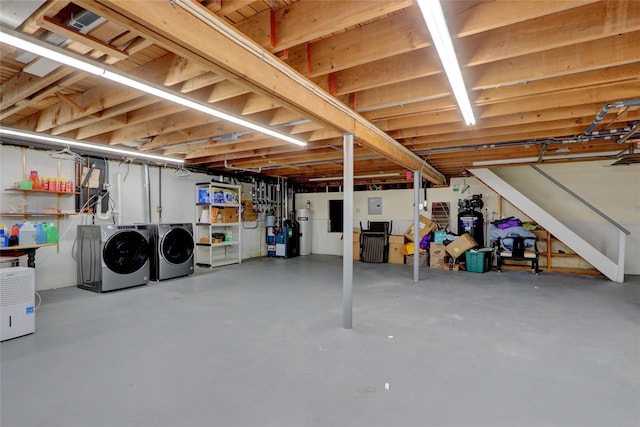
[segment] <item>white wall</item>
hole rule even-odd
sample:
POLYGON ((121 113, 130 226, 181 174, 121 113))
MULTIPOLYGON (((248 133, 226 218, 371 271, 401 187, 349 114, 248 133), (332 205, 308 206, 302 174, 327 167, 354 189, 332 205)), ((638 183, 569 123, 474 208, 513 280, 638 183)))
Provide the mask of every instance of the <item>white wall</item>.
MULTIPOLYGON (((360 221, 365 229, 368 221, 392 221, 392 234, 402 235, 413 222, 414 190, 384 190, 382 191, 360 191, 354 193, 354 227, 359 227, 360 221), (368 201, 369 197, 382 197, 382 215, 368 215, 368 201)), ((312 253, 322 254, 343 255, 342 237, 342 233, 328 233, 329 211, 329 200, 340 200, 344 197, 342 192, 330 192, 328 193, 304 193, 296 195, 296 208, 304 208, 307 199, 311 204, 312 253)), ((424 198, 422 190, 419 197, 421 202, 424 198)))
MULTIPOLYGON (((174 168, 163 168, 161 174, 158 166, 149 166, 151 200, 151 222, 159 222, 159 176, 162 175, 162 223, 193 223, 196 215, 195 200, 195 182, 208 182, 213 177, 206 175, 193 173, 186 177, 174 176, 174 168)), ((77 225, 91 223, 91 216, 83 214, 61 217, 59 226, 60 242, 58 246, 39 248, 36 253, 36 285, 38 290, 76 285, 76 263, 74 257, 76 230, 77 225)), ((115 206, 114 210, 121 212, 121 224, 145 223, 146 213, 146 194, 144 186, 144 167, 139 164, 127 164, 109 160, 109 181, 112 187, 111 196, 114 203, 118 200, 117 182, 119 173, 122 181, 121 194, 122 206, 115 206)), ((23 150, 25 154, 27 177, 30 170, 37 170, 40 176, 57 176, 58 161, 50 157, 47 151, 28 149, 2 145, 0 149, 0 185, 2 189, 10 188, 14 182, 23 180, 23 150)), ((265 255, 266 251, 263 222, 257 229, 242 229, 242 259, 265 255)), ((0 192, 0 211, 5 212, 19 210, 23 199, 22 193, 4 191, 0 192)), ((56 207, 57 196, 30 194, 27 198, 29 210, 40 210, 44 207, 56 207)), ((74 175, 74 163, 70 161, 60 161, 60 176, 71 179, 74 175)), ((60 208, 66 212, 75 212, 75 197, 60 197, 60 208)), ((20 217, 7 217, 3 216, 0 221, 8 226, 24 220, 20 217)), ((113 222, 112 217, 105 216, 102 218, 95 216, 95 224, 113 222)), ((34 221, 57 221, 53 217, 51 218, 35 218, 34 221)), ((255 227, 257 222, 245 223, 244 227, 255 227)), ((22 257, 20 264, 26 266, 26 257, 22 257)))

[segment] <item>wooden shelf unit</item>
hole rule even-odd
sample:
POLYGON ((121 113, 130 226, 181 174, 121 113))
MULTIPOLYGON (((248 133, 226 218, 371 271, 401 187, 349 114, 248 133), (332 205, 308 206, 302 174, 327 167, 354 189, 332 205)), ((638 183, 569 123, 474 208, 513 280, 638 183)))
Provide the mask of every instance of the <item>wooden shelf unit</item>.
MULTIPOLYGON (((540 255, 539 260, 539 267, 541 271, 564 273, 592 275, 600 275, 601 273, 551 234, 547 230, 537 229, 532 231, 539 238, 537 243, 540 255)), ((517 261, 509 262, 506 259, 503 268, 508 269, 529 270, 530 266, 522 265, 517 261)))

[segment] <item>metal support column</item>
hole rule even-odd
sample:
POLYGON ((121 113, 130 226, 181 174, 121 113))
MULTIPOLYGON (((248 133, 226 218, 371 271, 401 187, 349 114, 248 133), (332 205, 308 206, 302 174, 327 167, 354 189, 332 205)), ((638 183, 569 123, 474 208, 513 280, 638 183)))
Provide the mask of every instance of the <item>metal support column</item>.
POLYGON ((419 282, 419 269, 420 247, 420 210, 419 203, 420 199, 421 171, 417 169, 414 173, 414 253, 413 278, 414 282, 419 282))
POLYGON ((343 328, 348 329, 352 329, 352 301, 353 279, 353 201, 354 183, 353 148, 353 134, 343 134, 343 328))

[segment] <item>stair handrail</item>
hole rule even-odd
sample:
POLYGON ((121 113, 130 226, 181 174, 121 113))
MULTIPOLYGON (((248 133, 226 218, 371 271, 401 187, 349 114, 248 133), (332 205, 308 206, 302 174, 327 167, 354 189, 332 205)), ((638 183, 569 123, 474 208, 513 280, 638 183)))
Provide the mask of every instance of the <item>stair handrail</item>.
POLYGON ((535 165, 531 165, 531 169, 532 168, 539 173, 552 182, 557 186, 573 197, 591 210, 611 224, 622 232, 626 235, 630 235, 632 233, 610 217, 591 204, 576 193, 535 165))

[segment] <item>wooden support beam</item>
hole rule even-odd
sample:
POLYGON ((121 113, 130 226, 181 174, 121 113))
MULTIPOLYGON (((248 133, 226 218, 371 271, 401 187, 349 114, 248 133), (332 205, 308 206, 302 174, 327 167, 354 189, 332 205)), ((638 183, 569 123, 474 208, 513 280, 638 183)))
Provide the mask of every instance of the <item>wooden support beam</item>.
POLYGON ((289 55, 285 62, 297 71, 313 78, 323 75, 374 62, 386 58, 389 52, 393 52, 398 55, 429 46, 431 41, 418 8, 414 5, 401 12, 394 14, 382 19, 318 40, 311 42, 306 45, 295 46, 289 49, 289 55), (313 53, 312 58, 308 58, 306 46, 313 53), (312 66, 307 66, 307 59, 311 59, 312 66))
POLYGON ((254 94, 250 94, 241 113, 243 115, 247 115, 269 110, 280 108, 280 106, 270 99, 254 94))
POLYGON ((640 1, 619 1, 615 0, 594 3, 574 8, 549 16, 544 16, 468 37, 461 46, 461 57, 466 58, 466 66, 472 66, 520 56, 561 47, 569 46, 640 30, 640 1))
POLYGON ((70 97, 60 92, 56 93, 57 97, 67 104, 72 108, 81 113, 83 113, 87 110, 82 106, 80 105, 76 102, 70 97))
POLYGON ((55 128, 51 130, 51 134, 55 135, 65 133, 73 130, 77 130, 76 139, 84 139, 115 130, 129 123, 128 113, 151 105, 156 106, 159 101, 151 96, 143 96, 101 111, 97 117, 85 117, 70 123, 55 128))
POLYGON ((224 80, 214 86, 211 90, 208 100, 208 102, 213 103, 219 102, 227 99, 246 94, 250 93, 251 91, 245 87, 237 84, 228 80, 224 80))
POLYGON ((178 132, 165 133, 154 137, 152 141, 143 144, 138 148, 143 151, 169 147, 175 145, 213 137, 244 130, 244 128, 234 124, 220 121, 212 124, 201 125, 182 130, 178 132))
POLYGON ((189 79, 183 82, 180 91, 182 93, 187 93, 209 86, 219 83, 225 80, 225 78, 221 76, 211 72, 206 73, 189 79))
POLYGON ((348 2, 333 0, 325 0, 310 2, 303 1, 291 4, 289 7, 276 10, 275 15, 275 25, 278 30, 278 43, 275 49, 271 47, 270 29, 271 27, 270 8, 247 19, 236 25, 236 29, 245 34, 265 49, 273 52, 282 50, 330 35, 337 30, 361 24, 387 14, 391 14, 414 5, 414 0, 403 0, 367 2, 368 1, 348 2))
POLYGON ((166 86, 170 86, 187 81, 187 80, 192 79, 207 73, 208 70, 196 63, 180 57, 176 56, 174 62, 167 72, 167 75, 163 83, 166 86))
POLYGON ((63 88, 66 88, 86 78, 86 73, 76 71, 69 74, 55 83, 27 97, 22 99, 10 108, 3 110, 0 114, 0 120, 10 117, 15 114, 24 109, 29 108, 38 103, 50 97, 63 88))
POLYGON ((212 158, 213 156, 234 154, 238 158, 242 158, 248 156, 252 156, 255 151, 277 146, 287 147, 287 143, 281 140, 269 139, 258 139, 251 141, 232 142, 212 141, 217 144, 214 145, 207 143, 210 147, 197 150, 195 149, 190 149, 185 157, 188 160, 196 159, 205 157, 212 158))
POLYGON ((62 25, 48 17, 44 17, 40 22, 40 26, 48 30, 89 47, 119 60, 123 60, 128 58, 128 54, 113 47, 100 40, 86 34, 81 33, 66 26, 62 25))
POLYGON ((640 31, 638 31, 582 43, 568 47, 555 48, 550 50, 521 57, 512 58, 473 67, 473 75, 478 76, 474 81, 467 83, 475 90, 493 88, 506 85, 523 84, 531 81, 589 71, 614 66, 637 63, 640 56, 640 31))
MULTIPOLYGON (((427 178, 441 184, 445 179, 421 159, 381 132, 373 129, 372 124, 361 118, 348 113, 348 108, 343 109, 324 98, 318 96, 318 89, 310 90, 302 80, 296 79, 280 70, 276 57, 272 63, 265 60, 265 55, 256 56, 247 46, 256 46, 252 40, 246 39, 239 43, 240 34, 234 34, 233 40, 218 31, 212 31, 210 26, 183 8, 160 2, 151 10, 142 3, 123 0, 100 0, 96 1, 78 0, 78 4, 128 28, 133 27, 164 48, 221 74, 253 91, 263 94, 309 117, 346 132, 353 132, 360 144, 377 152, 411 170, 423 169, 427 178), (137 21, 128 18, 135 16, 137 21)), ((376 2, 376 17, 380 14, 380 8, 400 8, 410 6, 413 1, 376 2)), ((372 13, 370 3, 349 3, 349 10, 362 8, 362 13, 353 13, 354 17, 347 18, 362 20, 363 14, 372 13)), ((336 9, 326 9, 328 2, 321 2, 314 5, 330 14, 332 21, 336 22, 336 9)), ((222 26, 228 26, 217 17, 211 15, 209 19, 222 26)), ((341 7, 344 11, 344 2, 335 2, 334 7, 341 7)), ((308 24, 310 17, 306 16, 304 21, 308 24)), ((288 36, 283 33, 283 41, 288 36)), ((322 26, 327 30, 325 21, 322 26)))
POLYGON ((26 98, 51 85, 61 79, 73 73, 74 69, 67 67, 59 67, 50 73, 42 77, 35 76, 24 72, 18 72, 0 85, 0 110, 4 110, 12 106, 17 102, 26 98))
POLYGON ((474 34, 485 32, 509 25, 515 24, 543 16, 581 6, 598 0, 538 0, 533 2, 526 2, 518 3, 518 7, 513 7, 513 3, 507 2, 486 2, 478 4, 465 10, 461 13, 451 19, 450 27, 452 34, 456 34, 459 37, 465 37, 474 34))
POLYGON ((50 0, 42 5, 39 9, 23 22, 21 26, 22 31, 28 34, 35 34, 40 28, 42 20, 46 17, 53 17, 71 2, 67 0, 50 0))
MULTIPOLYGON (((354 67, 335 73, 336 87, 336 95, 342 95, 416 79, 443 73, 434 48, 430 46, 424 48, 378 60, 364 65, 354 67)), ((315 84, 330 92, 329 74, 311 79, 315 84)))

